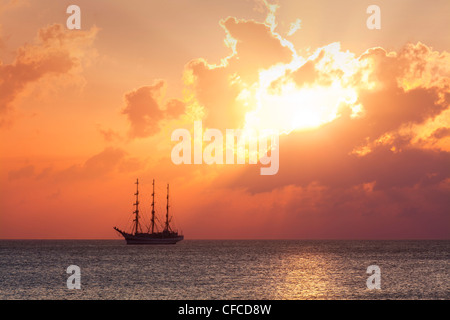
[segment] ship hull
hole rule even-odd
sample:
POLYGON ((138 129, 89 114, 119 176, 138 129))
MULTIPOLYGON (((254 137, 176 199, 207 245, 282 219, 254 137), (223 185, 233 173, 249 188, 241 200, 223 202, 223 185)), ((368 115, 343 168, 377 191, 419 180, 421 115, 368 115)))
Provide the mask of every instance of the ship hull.
POLYGON ((134 237, 125 237, 126 243, 129 245, 158 245, 171 244, 175 244, 180 241, 183 240, 183 236, 177 236, 179 237, 169 238, 154 238, 134 237))
POLYGON ((161 233, 157 234, 146 234, 144 233, 135 235, 127 233, 116 228, 114 229, 119 232, 125 239, 127 244, 132 245, 156 245, 175 244, 180 241, 184 239, 184 235, 165 235, 161 233))

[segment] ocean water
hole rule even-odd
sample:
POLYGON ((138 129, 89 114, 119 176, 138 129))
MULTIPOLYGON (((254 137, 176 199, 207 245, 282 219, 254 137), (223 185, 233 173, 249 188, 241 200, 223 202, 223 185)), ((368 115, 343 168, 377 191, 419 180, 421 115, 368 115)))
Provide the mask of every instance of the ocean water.
POLYGON ((206 299, 450 299, 449 257, 450 241, 363 241, 231 240, 185 240, 175 245, 163 246, 127 246, 123 240, 0 240, 0 299, 9 299, 206 299), (369 265, 378 265, 381 271, 381 290, 368 290, 366 283, 369 276, 366 272, 369 265), (71 265, 79 265, 81 273, 81 289, 68 290, 66 268, 71 265))

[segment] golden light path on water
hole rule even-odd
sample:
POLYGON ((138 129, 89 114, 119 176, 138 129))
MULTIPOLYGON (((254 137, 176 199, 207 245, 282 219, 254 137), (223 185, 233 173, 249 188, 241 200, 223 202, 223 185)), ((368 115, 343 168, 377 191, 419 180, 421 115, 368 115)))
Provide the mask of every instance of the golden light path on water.
POLYGON ((327 240, 185 240, 174 246, 127 246, 122 240, 2 240, 0 244, 0 265, 3 276, 0 297, 6 299, 184 299, 239 299, 250 300, 300 299, 449 299, 448 260, 444 258, 448 250, 449 241, 359 241, 327 240), (66 286, 67 275, 64 271, 72 263, 80 267, 82 290, 68 290, 66 286), (365 284, 368 278, 367 267, 375 264, 381 268, 381 290, 369 290, 365 284), (414 270, 413 274, 404 270, 414 270))
POLYGON ((315 254, 307 254, 305 255, 293 255, 284 258, 278 270, 280 277, 278 282, 274 291, 274 299, 308 299, 320 297, 326 298, 333 289, 333 278, 329 271, 329 262, 323 256, 315 254))

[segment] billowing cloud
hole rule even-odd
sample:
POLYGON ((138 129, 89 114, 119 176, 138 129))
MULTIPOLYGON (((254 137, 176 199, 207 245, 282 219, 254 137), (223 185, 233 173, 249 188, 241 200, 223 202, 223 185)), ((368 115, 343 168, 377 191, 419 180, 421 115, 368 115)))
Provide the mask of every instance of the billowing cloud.
POLYGON ((0 126, 9 121, 9 113, 12 109, 12 102, 16 99, 19 94, 23 92, 26 86, 44 77, 54 75, 56 76, 69 73, 80 67, 86 48, 90 46, 96 35, 98 29, 94 27, 87 31, 72 32, 59 24, 53 24, 39 30, 37 38, 33 44, 26 44, 18 48, 16 56, 14 60, 11 64, 3 64, 0 60, 0 126))
POLYGON ((130 123, 130 129, 129 134, 131 138, 146 137, 159 133, 160 128, 160 122, 163 120, 177 117, 184 113, 185 107, 183 102, 177 99, 171 99, 164 103, 164 97, 166 84, 163 80, 158 80, 152 85, 144 86, 125 95, 126 106, 121 112, 126 115, 130 123))
MULTIPOLYGON (((232 177, 218 174, 215 184, 239 191, 241 201, 247 203, 242 209, 223 203, 223 212, 230 211, 230 207, 244 214, 266 198, 274 200, 275 194, 283 199, 282 206, 267 200, 268 210, 260 209, 258 219, 263 220, 272 216, 276 220, 296 221, 310 226, 320 220, 324 230, 339 237, 348 233, 371 236, 369 220, 380 218, 381 223, 376 226, 391 235, 397 229, 406 234, 421 234, 418 229, 421 224, 442 238, 447 230, 438 221, 448 221, 450 170, 450 149, 434 148, 435 143, 448 137, 448 112, 450 104, 450 53, 437 52, 423 43, 407 44, 397 52, 389 52, 382 48, 370 48, 360 56, 342 50, 337 42, 318 49, 312 55, 305 57, 297 56, 290 45, 274 31, 274 25, 229 18, 221 22, 233 53, 219 65, 213 65, 201 58, 186 64, 185 78, 196 102, 203 108, 205 124, 218 128, 261 128, 273 126, 283 132, 280 138, 280 168, 277 175, 260 177, 259 167, 247 166, 232 177), (434 123, 429 135, 421 136, 420 128, 434 123), (335 232, 325 225, 326 221, 340 230, 335 232), (357 225, 362 228, 360 233, 350 230, 357 225), (283 190, 297 190, 285 194, 283 190), (310 219, 310 213, 317 216, 310 219), (268 53, 259 55, 257 51, 268 53)), ((294 237, 301 234, 292 229, 290 234, 294 237)), ((206 212, 210 209, 206 205, 199 211, 206 212)), ((291 229, 288 224, 281 229, 291 229)))
MULTIPOLYGON (((412 143, 414 132, 404 133, 403 128, 431 120, 449 108, 450 100, 447 71, 450 64, 450 58, 446 52, 439 54, 422 44, 407 44, 399 53, 388 53, 382 49, 371 49, 358 58, 351 58, 350 63, 336 64, 340 59, 344 59, 346 54, 335 50, 321 49, 312 57, 295 69, 284 72, 266 87, 270 95, 278 95, 289 82, 296 84, 294 89, 300 92, 316 87, 332 86, 338 83, 342 88, 351 87, 355 95, 352 101, 336 101, 337 115, 323 125, 306 131, 293 129, 288 135, 282 135, 280 142, 280 170, 277 176, 269 178, 274 183, 260 184, 256 171, 248 170, 249 176, 245 175, 236 182, 237 186, 246 186, 253 190, 269 190, 274 187, 295 184, 304 186, 316 181, 326 186, 353 186, 375 181, 376 188, 389 187, 411 187, 426 180, 432 175, 434 183, 441 183, 450 177, 445 165, 449 160, 449 153, 437 150, 426 150, 412 143), (360 115, 353 114, 354 106, 361 106, 360 115), (418 79, 413 76, 423 77, 422 84, 418 79), (350 71, 345 69, 353 65, 350 71)), ((431 138, 446 138, 446 128, 438 128, 431 138)), ((275 115, 283 106, 273 105, 271 110, 275 115)), ((301 109, 302 104, 311 102, 310 101, 291 101, 301 109)))
POLYGON ((259 80, 259 71, 270 68, 274 65, 289 63, 295 55, 292 49, 280 36, 273 32, 273 26, 268 23, 262 23, 252 20, 239 20, 233 17, 229 17, 219 22, 226 34, 226 44, 232 52, 227 58, 223 59, 220 65, 214 65, 201 58, 193 60, 186 64, 184 74, 186 87, 191 91, 196 103, 203 108, 204 116, 203 120, 207 126, 217 128, 238 128, 244 125, 245 113, 250 110, 247 105, 240 100, 243 90, 259 80))

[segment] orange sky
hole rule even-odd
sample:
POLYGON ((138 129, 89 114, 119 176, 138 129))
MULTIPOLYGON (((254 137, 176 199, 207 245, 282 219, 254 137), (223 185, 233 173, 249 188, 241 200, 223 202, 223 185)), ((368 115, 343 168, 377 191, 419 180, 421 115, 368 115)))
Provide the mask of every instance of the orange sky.
POLYGON ((152 178, 157 180, 157 209, 163 214, 166 182, 171 184, 171 208, 177 226, 187 239, 238 238, 361 239, 450 238, 450 64, 449 43, 450 2, 434 0, 432 7, 425 1, 240 1, 171 0, 167 1, 61 1, 1 0, 0 8, 0 238, 71 238, 118 239, 112 227, 116 225, 125 228, 131 219, 135 178, 140 178, 142 211, 150 212, 152 178), (174 165, 171 160, 171 132, 178 128, 193 129, 194 120, 202 120, 203 128, 260 130, 272 127, 280 131, 279 172, 271 176, 260 176, 261 165, 174 165), (82 30, 68 30, 66 9, 71 3, 81 7, 82 30), (368 30, 366 7, 375 3, 381 7, 381 30, 368 30))

